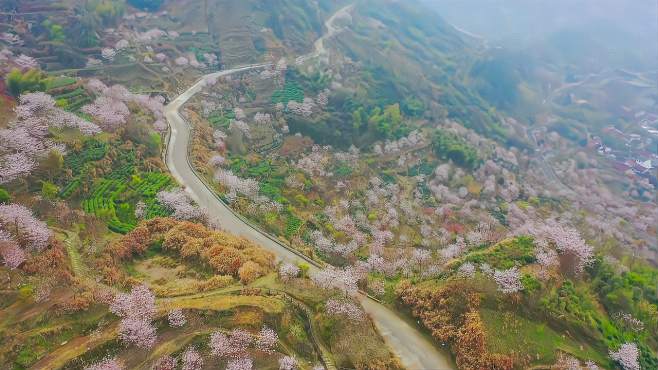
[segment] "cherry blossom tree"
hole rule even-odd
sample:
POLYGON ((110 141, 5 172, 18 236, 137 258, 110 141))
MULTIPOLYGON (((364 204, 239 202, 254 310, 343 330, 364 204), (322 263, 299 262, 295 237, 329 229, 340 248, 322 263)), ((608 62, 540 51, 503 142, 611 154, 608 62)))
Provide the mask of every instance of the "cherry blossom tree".
POLYGON ((168 190, 164 190, 157 193, 156 198, 160 204, 161 204, 167 209, 173 212, 172 218, 173 217, 180 220, 201 220, 206 218, 206 211, 193 204, 192 200, 183 189, 179 188, 180 189, 168 190))
POLYGON ((182 365, 182 370, 199 370, 203 367, 204 361, 200 354, 194 346, 189 346, 183 353, 181 357, 182 365))
POLYGON ((214 179, 218 182, 229 189, 229 193, 236 194, 242 194, 246 196, 250 199, 254 199, 258 196, 259 188, 258 182, 253 179, 243 179, 235 175, 229 170, 221 169, 221 168, 216 171, 214 179))
POLYGON ((610 350, 610 357, 620 365, 625 370, 640 370, 640 366, 639 361, 640 352, 636 344, 631 342, 623 344, 615 351, 610 350))
POLYGON ((465 262, 467 263, 462 264, 457 271, 458 274, 465 277, 470 278, 472 278, 475 274, 476 269, 474 265, 470 262, 465 262))
POLYGON ((174 62, 175 64, 179 66, 186 66, 189 64, 189 60, 186 58, 182 56, 178 57, 174 60, 174 62))
POLYGON ((279 268, 279 275, 282 281, 288 281, 294 278, 299 276, 300 271, 299 267, 293 264, 289 263, 282 263, 280 267, 279 268))
POLYGON ((516 267, 511 268, 506 270, 496 270, 493 276, 494 280, 498 286, 499 291, 508 294, 515 293, 522 290, 523 286, 521 282, 521 277, 520 273, 516 267))
POLYGON ((156 328, 149 322, 144 320, 127 317, 121 320, 119 327, 119 338, 126 343, 131 343, 142 349, 149 349, 154 345, 157 338, 156 333, 156 328))
POLYGON ((344 269, 341 269, 331 266, 313 274, 311 277, 312 281, 319 287, 325 289, 336 289, 342 292, 346 295, 354 295, 358 292, 358 287, 357 283, 360 278, 355 269, 348 267, 344 269))
POLYGON ((35 58, 33 58, 24 54, 21 54, 13 60, 14 64, 16 65, 23 71, 30 69, 35 69, 39 67, 39 65, 35 58))
POLYGON ((253 361, 249 358, 240 358, 242 359, 238 359, 230 360, 227 364, 226 370, 251 370, 253 367, 253 361))
POLYGON ((28 250, 37 251, 41 251, 47 246, 52 235, 52 231, 50 231, 45 223, 35 218, 31 210, 19 204, 0 204, 0 223, 8 234, 13 235, 13 239, 25 246, 28 250))
POLYGON ((173 327, 181 327, 185 325, 187 321, 186 318, 181 309, 174 309, 168 313, 168 321, 170 326, 173 327))
POLYGON ((145 203, 142 201, 140 201, 136 204, 134 214, 135 212, 135 217, 138 219, 143 219, 146 215, 146 211, 147 207, 145 203))
POLYGON ((168 355, 164 355, 155 362, 152 367, 152 370, 175 370, 177 366, 178 362, 178 360, 177 359, 173 357, 168 355))
POLYGON ((220 332, 215 332, 211 334, 210 342, 209 346, 210 346, 212 355, 222 358, 239 358, 244 356, 248 347, 252 342, 253 338, 248 332, 242 329, 234 329, 227 335, 220 332))
POLYGON ((155 315, 155 296, 144 284, 133 288, 130 293, 120 293, 116 295, 110 307, 110 311, 116 315, 122 318, 119 328, 119 335, 120 339, 127 343, 135 344, 137 347, 145 349, 152 347, 156 340, 156 329, 151 323, 155 315))
POLYGON ((93 103, 83 106, 81 110, 85 113, 93 117, 105 131, 114 131, 118 128, 126 124, 130 112, 127 105, 122 101, 105 96, 101 96, 96 98, 93 103))
POLYGON ((326 303, 325 307, 327 314, 332 315, 337 315, 346 317, 348 320, 357 321, 363 321, 365 318, 365 314, 361 308, 355 304, 346 300, 329 299, 326 303))
POLYGON ((280 359, 279 360, 279 369, 282 370, 293 370, 297 369, 297 361, 294 357, 290 356, 285 356, 280 359))
POLYGON ((277 345, 278 341, 278 334, 272 329, 266 326, 263 326, 258 334, 255 341, 255 345, 257 349, 266 353, 274 353, 273 347, 277 345))
POLYGON ((224 156, 217 154, 211 157, 209 161, 209 165, 213 167, 218 168, 223 166, 226 164, 226 160, 224 156))
POLYGON ((155 296, 146 285, 140 285, 132 288, 131 293, 118 293, 110 306, 110 311, 120 317, 127 317, 149 321, 153 319, 156 311, 155 308, 155 296))
POLYGON ((111 358, 107 357, 98 363, 84 368, 87 370, 124 370, 126 367, 115 358, 111 358))
MULTIPOLYGON (((10 269, 15 269, 19 267, 26 259, 26 253, 12 240, 8 240, 4 241, 0 240, 0 256, 2 258, 4 265, 10 269)), ((1 229, 0 233, 3 232, 1 229)))

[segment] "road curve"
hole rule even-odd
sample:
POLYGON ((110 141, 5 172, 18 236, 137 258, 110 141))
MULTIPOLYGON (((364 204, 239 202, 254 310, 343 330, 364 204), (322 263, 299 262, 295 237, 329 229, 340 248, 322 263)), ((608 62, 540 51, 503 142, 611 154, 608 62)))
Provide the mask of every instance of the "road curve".
MULTIPOLYGON (((290 249, 279 242, 273 237, 253 227, 226 205, 201 179, 194 171, 189 161, 189 145, 191 133, 190 127, 179 113, 180 108, 206 85, 207 81, 240 72, 263 67, 268 64, 258 64, 245 66, 213 73, 204 76, 165 107, 165 115, 170 127, 170 133, 165 155, 165 161, 172 175, 186 190, 197 203, 206 208, 212 217, 217 218, 224 229, 253 241, 276 255, 278 260, 294 263, 304 262, 311 265, 311 272, 319 269, 316 263, 290 249)), ((358 298, 392 352, 399 358, 404 367, 410 370, 440 370, 455 369, 452 360, 448 355, 437 350, 425 336, 390 309, 364 296, 358 298)), ((333 25, 334 15, 327 23, 327 29, 335 30, 333 25)), ((346 11, 347 7, 338 11, 338 13, 346 11)))

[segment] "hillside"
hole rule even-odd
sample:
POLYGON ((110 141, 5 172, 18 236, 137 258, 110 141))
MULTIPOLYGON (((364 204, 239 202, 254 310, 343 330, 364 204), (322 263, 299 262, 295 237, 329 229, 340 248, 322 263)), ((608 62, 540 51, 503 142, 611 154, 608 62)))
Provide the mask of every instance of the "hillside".
MULTIPOLYGON (((655 248, 658 212, 652 201, 658 181, 650 168, 658 159, 649 149, 658 130, 654 73, 630 58, 613 58, 625 46, 622 38, 646 28, 594 7, 575 7, 597 18, 590 23, 560 9, 519 5, 513 12, 490 0, 461 27, 471 3, 377 0, 340 1, 268 0, 73 0, 51 1, 4 2, 0 31, 0 311, 0 368, 25 369, 291 370, 456 368, 461 369, 652 369, 658 367, 658 252, 655 248), (496 30, 490 15, 518 23, 496 30), (529 35, 541 11, 548 20, 529 35), (621 27, 592 31, 605 21, 621 27), (486 40, 468 33, 490 33, 486 40)), ((640 2, 627 10, 640 15, 640 2)))

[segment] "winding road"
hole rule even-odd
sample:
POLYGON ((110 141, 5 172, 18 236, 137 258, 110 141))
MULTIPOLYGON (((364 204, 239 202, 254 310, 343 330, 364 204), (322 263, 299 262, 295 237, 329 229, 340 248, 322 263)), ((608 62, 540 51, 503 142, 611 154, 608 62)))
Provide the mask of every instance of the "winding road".
MULTIPOLYGON (((224 229, 235 234, 243 236, 275 254, 279 260, 294 263, 304 262, 311 265, 311 271, 317 271, 320 267, 317 263, 294 251, 273 237, 254 227, 231 209, 207 186, 194 170, 189 161, 189 145, 191 134, 190 127, 180 114, 180 109, 192 96, 201 91, 208 81, 224 76, 268 66, 270 64, 254 64, 209 74, 204 76, 165 107, 165 115, 170 126, 170 133, 165 155, 165 161, 172 175, 198 204, 206 208, 213 217, 217 218, 224 229)), ((437 350, 428 339, 415 327, 411 325, 393 311, 365 295, 360 295, 358 298, 392 352, 399 358, 403 366, 410 370, 434 370, 455 369, 450 356, 437 350)), ((303 61, 325 52, 324 41, 339 31, 334 25, 334 21, 349 13, 351 5, 338 10, 325 24, 328 32, 315 43, 314 52, 297 59, 303 61)))

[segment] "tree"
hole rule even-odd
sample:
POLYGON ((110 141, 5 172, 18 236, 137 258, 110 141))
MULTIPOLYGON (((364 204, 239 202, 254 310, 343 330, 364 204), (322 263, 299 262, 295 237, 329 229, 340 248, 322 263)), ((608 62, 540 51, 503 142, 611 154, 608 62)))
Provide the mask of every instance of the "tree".
POLYGON ((54 184, 48 181, 43 181, 42 184, 42 188, 41 192, 42 196, 46 199, 53 200, 57 198, 60 189, 54 184))
POLYGON ((42 160, 41 164, 41 168, 47 173, 48 177, 51 181, 63 167, 64 163, 64 159, 62 153, 58 150, 50 150, 47 156, 42 160))
POLYGON ((468 145, 464 140, 452 133, 439 129, 435 133, 432 142, 435 154, 440 158, 452 160, 457 165, 470 169, 474 169, 481 162, 475 149, 468 145))
POLYGON ((177 359, 173 357, 168 355, 164 355, 155 362, 152 367, 152 370, 175 370, 177 366, 178 361, 177 359))
POLYGON ((100 362, 90 366, 86 367, 85 366, 85 370, 124 370, 126 367, 115 358, 111 358, 107 357, 100 362))
POLYGON ((168 321, 170 326, 173 327, 181 327, 185 325, 187 321, 181 309, 174 309, 168 313, 168 321))
POLYGON ((134 344, 138 347, 144 349, 151 348, 154 344, 156 340, 156 329, 151 323, 155 315, 155 296, 144 284, 133 288, 130 293, 120 293, 115 296, 114 300, 110 306, 110 311, 116 315, 122 318, 119 328, 119 336, 124 342, 134 344))
POLYGON ((282 263, 280 267, 279 268, 279 275, 281 280, 285 282, 289 281, 290 280, 299 276, 300 272, 300 268, 293 264, 287 263, 282 263))
POLYGON ((297 361, 294 357, 290 356, 285 356, 280 359, 279 360, 279 369, 282 370, 293 370, 297 369, 297 361))
POLYGON ((251 370, 253 367, 253 362, 251 359, 247 358, 240 358, 242 359, 238 359, 230 360, 227 365, 226 370, 251 370))
POLYGON ((353 303, 346 300, 331 299, 326 302, 325 309, 328 315, 337 315, 346 317, 348 320, 357 321, 363 321, 365 318, 365 314, 362 309, 353 303))
POLYGON ((13 234, 13 238, 28 249, 36 251, 42 251, 48 244, 52 233, 45 223, 35 218, 31 210, 19 204, 10 204, 8 205, 0 204, 0 222, 7 232, 13 234))
POLYGON ((255 341, 255 345, 257 349, 266 353, 274 353, 273 347, 278 343, 278 334, 272 329, 266 326, 263 326, 260 331, 255 341))
POLYGON ((149 321, 128 317, 121 320, 119 327, 119 338, 126 343, 131 343, 142 349, 149 349, 155 344, 156 338, 156 329, 149 321))
POLYGON ((621 365, 624 370, 640 370, 640 366, 639 361, 640 351, 635 343, 624 343, 615 351, 610 350, 610 357, 615 361, 621 365))
POLYGON ((181 357, 182 362, 182 366, 181 370, 199 370, 203 367, 204 361, 200 354, 194 346, 189 346, 183 353, 181 357))
POLYGON ((45 91, 46 87, 46 77, 39 69, 30 69, 23 73, 18 69, 13 69, 7 76, 5 80, 8 90, 14 97, 18 97, 24 93, 40 91, 45 91))
POLYGON ((0 204, 8 204, 11 200, 10 194, 5 189, 0 187, 0 204))
POLYGON ((262 270, 260 265, 256 263, 251 261, 247 261, 240 267, 238 271, 238 275, 243 284, 249 284, 255 280, 263 274, 262 270))
POLYGON ((209 347, 210 347, 212 355, 222 358, 240 358, 245 356, 247 349, 252 342, 253 338, 248 332, 242 329, 234 329, 227 335, 220 332, 215 332, 211 334, 209 347))
POLYGON ((498 289, 502 292, 506 294, 515 293, 523 289, 523 285, 521 281, 521 277, 520 273, 516 267, 505 270, 496 270, 493 277, 498 286, 498 289))

